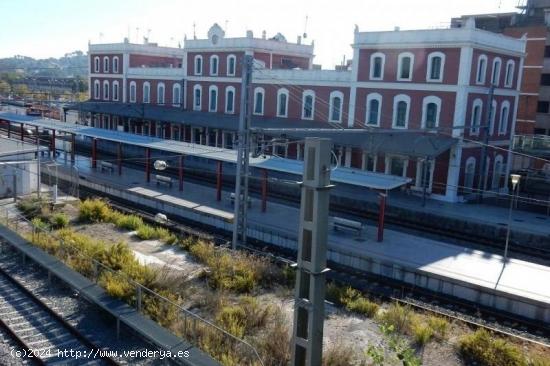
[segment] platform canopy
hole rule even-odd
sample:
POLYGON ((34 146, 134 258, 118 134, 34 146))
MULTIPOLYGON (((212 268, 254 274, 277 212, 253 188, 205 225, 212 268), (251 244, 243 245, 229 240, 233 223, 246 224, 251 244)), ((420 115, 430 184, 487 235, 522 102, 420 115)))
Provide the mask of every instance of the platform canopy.
MULTIPOLYGON (((117 131, 97 128, 54 120, 37 118, 33 119, 20 117, 28 117, 0 111, 0 120, 4 120, 17 123, 23 123, 45 129, 52 129, 58 131, 102 140, 115 142, 179 154, 204 158, 231 163, 237 163, 237 154, 236 150, 220 148, 172 140, 163 139, 117 131)), ((340 183, 380 190, 389 190, 397 188, 411 182, 410 178, 400 177, 350 168, 338 167, 331 174, 331 180, 335 183, 340 183)), ((287 159, 271 156, 264 157, 250 157, 250 167, 261 168, 290 174, 303 175, 303 161, 287 159)))

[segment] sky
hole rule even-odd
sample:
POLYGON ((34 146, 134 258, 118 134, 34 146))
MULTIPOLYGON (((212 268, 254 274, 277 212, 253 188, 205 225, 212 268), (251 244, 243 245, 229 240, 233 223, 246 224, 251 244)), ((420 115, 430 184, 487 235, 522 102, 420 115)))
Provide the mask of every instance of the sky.
POLYGON ((197 38, 206 38, 206 34, 211 25, 216 22, 226 30, 226 37, 243 37, 248 29, 253 31, 255 37, 261 37, 262 31, 266 31, 268 38, 280 32, 291 42, 296 42, 297 36, 307 32, 306 44, 315 41, 315 63, 331 68, 342 62, 343 57, 351 58, 354 26, 358 25, 360 31, 376 31, 391 30, 398 26, 402 29, 421 29, 448 26, 451 17, 466 14, 473 14, 516 11, 516 6, 525 0, 312 0, 283 0, 267 1, 253 0, 104 0, 0 0, 0 58, 21 55, 37 58, 58 57, 76 50, 87 51, 88 42, 97 43, 119 42, 129 35, 131 42, 142 42, 143 36, 149 35, 150 41, 165 45, 177 46, 185 37, 193 38, 194 26, 197 38))

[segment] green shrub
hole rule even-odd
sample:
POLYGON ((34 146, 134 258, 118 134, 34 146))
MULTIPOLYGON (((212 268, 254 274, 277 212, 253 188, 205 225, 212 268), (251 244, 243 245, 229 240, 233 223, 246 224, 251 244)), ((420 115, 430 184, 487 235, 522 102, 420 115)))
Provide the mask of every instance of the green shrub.
POLYGON ((326 286, 326 299, 331 302, 337 304, 341 304, 341 297, 342 299, 344 289, 333 282, 329 282, 326 286))
POLYGON ((108 204, 104 201, 99 199, 87 199, 79 204, 79 214, 78 219, 82 222, 102 222, 109 221, 112 214, 112 211, 108 204))
POLYGON ((545 357, 541 356, 533 356, 529 358, 528 365, 531 366, 550 366, 550 358, 545 357))
POLYGON ((41 231, 39 232, 47 231, 51 228, 50 227, 48 223, 43 221, 41 218, 37 217, 36 217, 32 219, 31 222, 36 231, 41 231))
POLYGON ((527 364, 519 348, 516 346, 496 337, 491 333, 484 329, 480 328, 475 332, 462 337, 459 343, 459 348, 462 355, 470 362, 477 362, 487 366, 526 366, 527 364))
POLYGON ((56 213, 51 216, 50 222, 53 228, 56 229, 66 228, 68 226, 69 222, 70 221, 69 216, 64 213, 56 213))
POLYGON ((38 216, 43 216, 42 212, 45 207, 47 207, 47 203, 44 199, 34 196, 30 196, 19 200, 16 206, 26 218, 31 220, 38 216))
POLYGON ((438 339, 442 340, 446 339, 449 325, 449 322, 445 318, 437 316, 430 316, 428 319, 428 324, 433 331, 434 336, 438 339))
POLYGON ((111 215, 111 219, 116 226, 121 229, 132 230, 130 231, 136 230, 144 224, 142 218, 138 216, 134 215, 125 215, 117 212, 118 215, 111 215))
POLYGON ((420 322, 416 322, 411 326, 411 330, 414 341, 418 346, 423 346, 431 340, 434 334, 434 330, 428 325, 420 322))
POLYGON ((155 228, 146 224, 143 224, 137 229, 136 234, 139 239, 143 240, 147 240, 156 239, 157 237, 157 232, 155 228))
POLYGON ((409 306, 403 306, 396 302, 393 303, 379 315, 379 319, 383 324, 387 326, 391 326, 397 331, 401 333, 406 333, 410 331, 411 327, 412 320, 414 316, 413 312, 409 306))
POLYGON ((363 297, 359 297, 350 301, 346 305, 346 309, 352 312, 355 312, 366 316, 370 318, 373 317, 378 313, 379 305, 363 297))
POLYGON ((359 291, 351 287, 342 288, 331 282, 327 287, 326 292, 326 297, 331 301, 344 306, 349 311, 361 314, 372 318, 378 311, 379 305, 369 300, 359 291))

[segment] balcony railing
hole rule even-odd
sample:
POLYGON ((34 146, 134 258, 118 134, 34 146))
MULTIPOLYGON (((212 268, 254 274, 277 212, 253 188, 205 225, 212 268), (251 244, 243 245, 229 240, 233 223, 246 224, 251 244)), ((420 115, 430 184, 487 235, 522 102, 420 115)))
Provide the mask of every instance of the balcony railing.
POLYGON ((539 152, 547 154, 550 154, 550 136, 542 135, 514 135, 513 147, 515 151, 524 151, 539 152))
POLYGON ((133 67, 128 69, 128 76, 131 77, 136 76, 149 77, 162 78, 164 77, 169 78, 173 78, 175 77, 181 79, 185 78, 185 70, 182 68, 173 68, 151 67, 133 67))

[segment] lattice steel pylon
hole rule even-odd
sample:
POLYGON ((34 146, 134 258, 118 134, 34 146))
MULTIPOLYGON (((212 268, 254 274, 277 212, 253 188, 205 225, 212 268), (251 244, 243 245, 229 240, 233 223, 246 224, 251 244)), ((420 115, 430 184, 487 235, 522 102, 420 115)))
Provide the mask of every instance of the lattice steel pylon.
POLYGON ((250 53, 245 53, 243 60, 240 107, 240 111, 238 137, 238 152, 236 170, 235 197, 234 224, 232 242, 232 248, 236 249, 239 244, 246 245, 248 197, 248 187, 250 147, 250 127, 252 111, 252 98, 251 87, 253 63, 253 55, 250 53))
POLYGON ((292 343, 292 366, 321 366, 323 335, 325 291, 326 259, 329 203, 331 183, 330 185, 331 140, 319 138, 306 138, 304 153, 304 166, 303 181, 301 185, 301 201, 296 283, 295 292, 294 325, 292 343))

